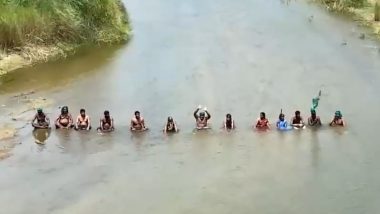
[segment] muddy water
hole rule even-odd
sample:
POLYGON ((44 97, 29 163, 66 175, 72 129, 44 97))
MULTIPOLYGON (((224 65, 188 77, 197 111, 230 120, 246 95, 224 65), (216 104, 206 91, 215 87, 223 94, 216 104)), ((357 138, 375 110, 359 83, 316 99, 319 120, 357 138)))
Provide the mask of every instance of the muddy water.
POLYGON ((379 117, 380 99, 377 93, 380 88, 380 56, 375 47, 377 42, 357 39, 362 30, 343 18, 327 14, 317 7, 300 2, 286 5, 274 0, 221 0, 217 2, 208 0, 175 1, 131 0, 127 2, 133 24, 134 36, 128 46, 88 50, 70 59, 16 72, 2 79, 0 89, 2 101, 14 93, 35 90, 37 95, 52 100, 54 104, 46 108, 50 117, 56 117, 59 106, 68 105, 75 115, 79 108, 86 107, 95 124, 104 109, 109 109, 115 118, 117 131, 111 135, 70 132, 32 133, 30 128, 21 130, 19 138, 21 144, 14 149, 12 157, 0 162, 0 208, 7 213, 186 213, 335 213, 349 214, 376 213, 379 208, 380 184, 379 151, 377 125, 379 117), (275 120, 281 107, 289 118, 296 108, 307 114, 313 96, 320 90, 324 91, 318 111, 325 124, 336 109, 341 109, 349 125, 346 129, 323 128, 317 131, 255 133, 249 128, 259 111, 266 111, 271 121, 275 120), (192 112, 198 104, 206 105, 212 114, 213 132, 194 134, 192 112), (136 108, 142 112, 151 131, 141 135, 131 135, 127 129, 131 114, 136 108), (182 130, 178 135, 164 137, 160 130, 167 115, 172 115, 178 122, 182 130), (223 133, 218 129, 226 112, 232 113, 239 128, 235 133, 223 133), (41 141, 47 138, 44 144, 35 144, 34 135, 41 141), (314 14, 314 20, 310 23, 307 18, 314 14))

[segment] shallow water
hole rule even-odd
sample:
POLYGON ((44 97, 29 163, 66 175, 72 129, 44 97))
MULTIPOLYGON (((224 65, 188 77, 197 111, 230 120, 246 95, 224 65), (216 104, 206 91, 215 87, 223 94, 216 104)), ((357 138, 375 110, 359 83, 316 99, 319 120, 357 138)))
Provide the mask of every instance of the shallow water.
MULTIPOLYGON (((58 115, 58 106, 68 105, 74 115, 84 106, 96 124, 104 109, 110 110, 115 119, 117 131, 109 135, 99 135, 94 132, 69 132, 52 130, 44 145, 36 144, 30 128, 22 130, 19 137, 22 144, 13 149, 13 156, 0 162, 0 207, 7 213, 164 213, 290 213, 340 213, 344 214, 375 213, 379 210, 380 176, 376 122, 379 116, 380 55, 375 48, 379 43, 358 38, 362 29, 343 18, 327 14, 318 7, 298 1, 287 5, 275 0, 221 0, 217 2, 208 0, 175 1, 131 0, 127 2, 134 29, 134 37, 127 46, 87 50, 69 59, 15 72, 2 79, 0 86, 1 100, 19 92, 35 90, 37 95, 53 100, 55 105, 46 109, 52 119, 58 115), (265 111, 273 124, 281 108, 289 118, 297 108, 306 114, 311 105, 311 98, 322 89, 322 97, 318 111, 325 125, 336 109, 341 109, 348 123, 346 129, 332 129, 325 127, 319 130, 309 129, 282 133, 275 131, 262 133, 252 131, 250 127, 260 111, 265 111), (213 131, 194 134, 192 112, 198 104, 206 105, 212 114, 213 131), (147 133, 134 135, 128 131, 129 120, 136 108, 140 110, 151 130, 147 133), (168 114, 179 122, 181 133, 165 137, 160 131, 168 114), (232 113, 238 127, 235 133, 223 133, 219 128, 226 112, 232 113), (307 18, 314 15, 314 20, 310 23, 307 18)), ((39 133, 38 137, 44 139, 44 133, 39 133)))

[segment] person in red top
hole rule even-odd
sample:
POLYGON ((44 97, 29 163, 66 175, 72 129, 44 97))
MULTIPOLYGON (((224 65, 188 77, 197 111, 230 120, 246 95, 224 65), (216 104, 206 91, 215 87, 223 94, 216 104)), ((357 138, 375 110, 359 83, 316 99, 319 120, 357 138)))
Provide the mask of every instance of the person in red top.
POLYGON ((255 127, 258 129, 264 130, 265 129, 269 129, 270 127, 268 119, 267 120, 266 115, 263 111, 262 113, 261 111, 260 116, 258 119, 255 127))

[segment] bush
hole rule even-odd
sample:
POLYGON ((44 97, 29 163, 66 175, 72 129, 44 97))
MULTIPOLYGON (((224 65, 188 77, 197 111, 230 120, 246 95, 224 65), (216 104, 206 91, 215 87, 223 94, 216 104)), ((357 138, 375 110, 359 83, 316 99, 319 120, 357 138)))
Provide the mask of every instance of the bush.
POLYGON ((94 43, 106 43, 119 42, 127 39, 129 32, 127 15, 120 0, 0 0, 0 47, 8 49, 22 46, 26 44, 35 44, 48 45, 60 42, 79 43, 87 42, 94 43))
POLYGON ((324 3, 330 6, 334 9, 340 10, 344 10, 350 7, 356 7, 354 8, 363 7, 366 2, 366 0, 322 0, 324 3))

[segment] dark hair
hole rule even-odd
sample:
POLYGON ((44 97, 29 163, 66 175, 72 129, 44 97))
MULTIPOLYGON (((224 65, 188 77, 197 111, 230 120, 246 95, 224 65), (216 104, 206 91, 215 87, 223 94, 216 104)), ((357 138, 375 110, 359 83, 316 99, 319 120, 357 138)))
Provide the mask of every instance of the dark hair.
POLYGON ((300 114, 300 111, 297 110, 295 113, 296 115, 300 114))
POLYGON ((104 115, 109 115, 109 111, 107 109, 105 112, 104 110, 104 115))
POLYGON ((280 113, 279 116, 279 118, 284 117, 286 116, 282 113, 280 113))
POLYGON ((170 115, 168 118, 168 121, 173 121, 173 119, 170 115))
POLYGON ((65 112, 64 111, 68 112, 68 107, 67 106, 63 106, 61 109, 61 112, 65 112))
POLYGON ((264 118, 266 116, 265 112, 261 112, 260 115, 262 115, 264 118))
POLYGON ((80 113, 85 112, 85 109, 80 109, 80 113))
POLYGON ((228 113, 226 116, 227 118, 231 118, 232 117, 231 114, 228 113))
POLYGON ((135 111, 134 114, 137 115, 135 114, 140 114, 140 112, 139 111, 135 111))

